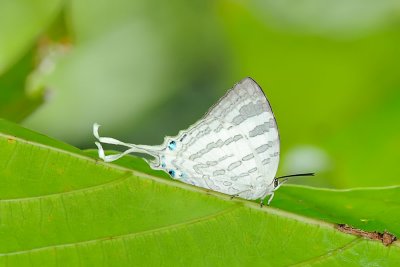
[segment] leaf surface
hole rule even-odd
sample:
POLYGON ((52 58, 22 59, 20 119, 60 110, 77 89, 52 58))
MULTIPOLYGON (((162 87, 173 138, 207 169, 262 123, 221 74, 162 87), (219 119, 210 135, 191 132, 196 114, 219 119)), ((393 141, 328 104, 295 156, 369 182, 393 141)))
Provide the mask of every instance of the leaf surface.
MULTIPOLYGON (((257 203, 237 199, 231 200, 228 196, 177 182, 167 178, 159 172, 152 171, 139 158, 127 157, 114 164, 105 164, 82 151, 0 119, 0 265, 18 266, 31 265, 81 265, 96 266, 102 264, 116 265, 177 266, 246 266, 325 265, 362 265, 366 263, 384 266, 393 265, 400 260, 400 249, 397 242, 386 248, 380 242, 365 239, 337 231, 334 225, 319 219, 323 218, 328 221, 343 220, 342 223, 352 223, 359 217, 353 210, 338 212, 343 202, 355 200, 360 203, 371 193, 360 190, 344 192, 289 186, 280 189, 270 207, 260 208, 257 203), (330 200, 332 204, 323 206, 320 201, 330 200)), ((378 229, 385 223, 394 232, 397 228, 394 218, 391 222, 385 213, 372 213, 370 219, 376 221, 371 227, 378 229)), ((395 203, 395 192, 373 202, 376 206, 366 205, 366 209, 385 209, 388 201, 395 203)), ((390 216, 398 216, 395 209, 390 216)), ((377 188, 376 197, 381 192, 377 188)))

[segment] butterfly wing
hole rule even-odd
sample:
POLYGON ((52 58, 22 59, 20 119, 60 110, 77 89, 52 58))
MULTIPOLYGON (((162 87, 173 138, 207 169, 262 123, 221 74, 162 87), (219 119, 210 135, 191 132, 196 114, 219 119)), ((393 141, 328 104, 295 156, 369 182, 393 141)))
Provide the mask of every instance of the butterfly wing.
POLYGON ((246 78, 237 84, 214 106, 210 110, 207 115, 218 118, 234 126, 239 131, 245 135, 246 141, 244 145, 248 145, 251 149, 261 173, 271 183, 277 171, 279 162, 280 145, 279 134, 276 121, 270 105, 266 96, 259 85, 252 78, 246 78))
POLYGON ((203 118, 186 130, 179 133, 176 137, 165 139, 164 147, 174 141, 174 149, 166 149, 164 155, 160 158, 162 169, 170 173, 175 179, 198 186, 233 195, 237 194, 243 198, 252 199, 263 197, 273 189, 272 183, 278 167, 279 159, 279 135, 275 119, 267 99, 260 87, 250 78, 246 78, 237 84, 209 110, 203 118))

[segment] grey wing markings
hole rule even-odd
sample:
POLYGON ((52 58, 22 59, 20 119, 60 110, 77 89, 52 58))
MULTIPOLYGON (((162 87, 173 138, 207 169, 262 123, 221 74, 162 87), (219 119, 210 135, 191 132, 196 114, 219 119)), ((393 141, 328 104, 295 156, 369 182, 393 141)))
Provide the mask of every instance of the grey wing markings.
MULTIPOLYGON (((268 141, 268 143, 259 146, 255 148, 253 147, 251 142, 246 142, 246 145, 251 149, 251 153, 248 154, 242 157, 239 161, 232 163, 232 165, 228 166, 228 171, 230 167, 231 168, 240 166, 242 162, 249 160, 253 160, 257 162, 255 167, 250 169, 246 172, 234 175, 230 177, 232 181, 237 181, 240 177, 251 176, 254 178, 250 184, 250 188, 255 184, 257 179, 261 177, 264 174, 258 168, 266 165, 270 162, 270 158, 268 156, 264 160, 261 156, 261 154, 267 151, 274 145, 274 141, 268 141), (256 176, 251 174, 257 172, 257 170, 259 175, 255 177, 256 176)), ((235 129, 239 132, 241 136, 248 140, 253 137, 269 132, 270 128, 276 127, 275 120, 273 117, 269 120, 264 122, 263 124, 257 125, 251 130, 247 134, 242 132, 240 127, 235 127, 235 129)), ((220 124, 224 123, 229 127, 234 127, 233 125, 228 122, 222 122, 221 120, 220 124)), ((214 118, 218 120, 220 118, 214 118)), ((267 110, 263 112, 268 112, 267 110)))
MULTIPOLYGON (((214 138, 209 143, 199 150, 192 152, 190 147, 196 143, 190 142, 183 146, 177 155, 175 166, 182 168, 187 172, 196 177, 196 179, 202 179, 208 186, 210 188, 214 190, 220 191, 220 184, 227 186, 227 177, 232 182, 238 181, 240 177, 248 176, 250 174, 239 172, 236 170, 242 163, 241 158, 236 158, 239 153, 230 149, 233 143, 243 139, 243 136, 236 132, 234 135, 224 139, 218 134, 213 135, 214 138)), ((189 133, 186 138, 195 138, 189 133)), ((234 194, 239 191, 235 189, 232 189, 234 194)))
MULTIPOLYGON (((241 180, 249 176, 253 176, 254 168, 245 172, 237 172, 236 169, 238 167, 246 160, 250 160, 254 158, 254 153, 244 156, 240 155, 239 151, 236 151, 236 153, 232 154, 232 151, 225 150, 230 143, 236 142, 244 138, 248 138, 245 135, 237 131, 237 128, 235 128, 235 134, 228 138, 224 139, 220 138, 215 138, 219 141, 214 141, 211 146, 207 146, 199 151, 203 152, 210 151, 209 149, 221 149, 223 155, 229 155, 229 157, 235 157, 235 159, 228 165, 224 168, 213 170, 212 172, 208 172, 200 171, 200 169, 211 167, 203 162, 198 161, 205 153, 203 155, 199 155, 198 152, 194 154, 184 156, 184 158, 194 161, 197 165, 193 165, 198 168, 195 170, 198 175, 207 175, 206 178, 216 182, 219 184, 222 184, 226 186, 232 186, 232 194, 237 193, 240 191, 244 191, 235 188, 235 183, 236 185, 240 184, 241 189, 244 187, 247 189, 251 189, 255 180, 250 184, 246 183, 241 183, 241 180), (231 182, 235 182, 229 185, 227 184, 231 182), (216 146, 215 144, 220 144, 220 146, 216 146), (228 177, 230 181, 226 182, 228 177), (191 155, 197 155, 194 157, 191 155)), ((232 125, 228 123, 220 121, 220 118, 213 118, 219 121, 223 125, 225 129, 230 129, 232 125)), ((224 159, 217 159, 218 163, 224 159)), ((215 136, 219 136, 218 132, 215 136)))

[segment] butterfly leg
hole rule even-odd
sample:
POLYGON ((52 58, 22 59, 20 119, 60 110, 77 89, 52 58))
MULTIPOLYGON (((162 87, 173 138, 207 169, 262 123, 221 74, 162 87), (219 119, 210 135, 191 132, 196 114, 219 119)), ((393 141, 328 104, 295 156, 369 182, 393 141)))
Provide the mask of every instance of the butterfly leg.
POLYGON ((261 197, 260 205, 261 209, 264 205, 264 200, 269 194, 270 196, 268 200, 267 205, 268 206, 269 206, 274 196, 274 192, 272 192, 266 195, 262 198, 261 197))
POLYGON ((230 198, 231 200, 234 199, 234 198, 239 196, 239 194, 233 194, 235 195, 231 195, 230 198))
POLYGON ((273 192, 269 195, 271 195, 269 199, 268 200, 267 205, 269 206, 274 196, 274 192, 273 192))
POLYGON ((231 195, 231 200, 236 197, 239 197, 239 195, 245 192, 250 191, 250 189, 248 189, 243 191, 242 191, 238 193, 231 195))

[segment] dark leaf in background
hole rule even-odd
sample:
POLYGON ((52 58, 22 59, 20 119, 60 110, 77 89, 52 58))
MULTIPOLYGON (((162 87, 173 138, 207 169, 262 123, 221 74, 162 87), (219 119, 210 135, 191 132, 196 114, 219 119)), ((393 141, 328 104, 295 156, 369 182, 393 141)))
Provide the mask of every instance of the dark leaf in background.
POLYGON ((14 65, 4 73, 0 75, 0 117, 17 122, 21 121, 31 114, 43 101, 43 90, 38 90, 39 92, 29 94, 26 89, 27 76, 31 73, 34 68, 34 51, 29 51, 18 63, 14 65))

